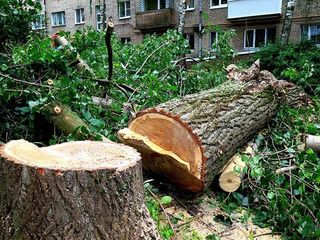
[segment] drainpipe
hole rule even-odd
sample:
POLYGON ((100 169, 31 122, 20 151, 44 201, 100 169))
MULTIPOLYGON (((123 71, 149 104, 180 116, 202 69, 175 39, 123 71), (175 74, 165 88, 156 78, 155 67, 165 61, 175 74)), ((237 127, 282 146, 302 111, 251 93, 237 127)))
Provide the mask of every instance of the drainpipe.
POLYGON ((198 55, 200 59, 202 56, 202 20, 203 6, 203 2, 202 0, 198 0, 199 16, 199 31, 198 48, 198 55))

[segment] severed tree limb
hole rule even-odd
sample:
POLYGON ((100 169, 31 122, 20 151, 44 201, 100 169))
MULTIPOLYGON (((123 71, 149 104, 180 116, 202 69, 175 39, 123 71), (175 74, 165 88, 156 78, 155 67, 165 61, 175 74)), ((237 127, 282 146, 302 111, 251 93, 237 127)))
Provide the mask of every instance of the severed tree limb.
POLYGON ((146 170, 162 174, 184 189, 195 192, 203 191, 210 186, 214 178, 237 151, 241 147, 275 115, 280 105, 287 101, 286 96, 292 94, 290 99, 294 99, 298 102, 302 101, 306 96, 298 91, 296 86, 288 82, 276 80, 272 74, 266 71, 260 71, 259 62, 255 62, 248 70, 240 70, 234 69, 233 77, 229 76, 230 80, 215 88, 198 93, 187 95, 180 99, 175 99, 151 108, 141 111, 129 124, 128 129, 123 129, 118 132, 119 139, 123 142, 138 149, 143 157, 143 165, 146 170))
POLYGON ((108 70, 109 68, 108 75, 108 80, 110 81, 112 80, 113 70, 113 54, 112 50, 111 37, 114 29, 114 25, 110 16, 109 19, 108 23, 105 37, 105 41, 107 49, 108 55, 108 70))

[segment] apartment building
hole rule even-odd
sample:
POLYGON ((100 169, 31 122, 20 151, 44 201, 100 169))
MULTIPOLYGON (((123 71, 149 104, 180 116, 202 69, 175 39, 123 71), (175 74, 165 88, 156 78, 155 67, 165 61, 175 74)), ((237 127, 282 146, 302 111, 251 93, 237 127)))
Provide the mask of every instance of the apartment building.
MULTIPOLYGON (((281 36, 284 20, 287 14, 286 9, 292 0, 202 0, 203 22, 204 28, 210 24, 219 26, 223 29, 232 29, 237 34, 232 43, 238 54, 246 54, 269 42, 273 42, 281 36)), ((106 0, 106 15, 112 17, 115 24, 115 34, 124 41, 140 42, 145 34, 155 33, 160 34, 171 28, 177 28, 179 17, 179 0, 106 0)), ((91 26, 100 31, 102 26, 102 0, 89 0, 41 0, 45 10, 38 22, 33 28, 37 29, 46 28, 50 35, 61 30, 68 31, 73 31, 91 26)), ((320 0, 303 0, 296 3, 291 29, 290 40, 296 42, 305 39, 309 39, 320 46, 320 0)), ((186 0, 185 29, 185 35, 189 42, 190 46, 196 53, 199 49, 199 0, 186 0)), ((203 52, 211 51, 212 43, 219 38, 218 33, 214 32, 205 32, 201 34, 203 52)))

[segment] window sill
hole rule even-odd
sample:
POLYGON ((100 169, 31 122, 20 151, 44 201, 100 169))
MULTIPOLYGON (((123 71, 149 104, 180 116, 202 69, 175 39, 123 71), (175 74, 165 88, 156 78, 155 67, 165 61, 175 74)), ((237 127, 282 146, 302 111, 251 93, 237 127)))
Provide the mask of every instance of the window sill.
POLYGON ((223 5, 214 6, 210 6, 210 10, 214 9, 227 8, 227 4, 223 4, 223 5))
POLYGON ((194 8, 186 8, 185 11, 194 11, 196 9, 194 8))
POLYGON ((55 27, 65 27, 67 25, 65 24, 61 25, 52 25, 53 29, 55 27))
POLYGON ((46 27, 42 27, 38 28, 32 28, 33 31, 42 30, 46 29, 46 27))
POLYGON ((131 17, 132 16, 127 16, 125 17, 119 17, 119 21, 120 20, 130 19, 131 17))
POLYGON ((81 22, 77 23, 76 21, 75 25, 84 25, 85 23, 86 22, 81 22))

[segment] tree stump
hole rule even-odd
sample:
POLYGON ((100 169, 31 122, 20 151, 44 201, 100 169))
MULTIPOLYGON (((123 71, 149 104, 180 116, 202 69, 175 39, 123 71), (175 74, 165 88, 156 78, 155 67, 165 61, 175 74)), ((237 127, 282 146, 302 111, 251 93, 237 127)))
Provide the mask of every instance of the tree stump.
POLYGON ((266 71, 260 71, 259 60, 248 69, 240 71, 234 64, 227 68, 229 80, 216 88, 185 96, 180 99, 171 100, 156 107, 144 110, 137 114, 137 117, 130 122, 128 128, 119 131, 118 136, 121 141, 136 148, 142 155, 144 169, 162 174, 184 189, 195 192, 202 191, 209 186, 214 178, 233 155, 260 129, 266 124, 277 111, 278 107, 288 92, 293 92, 298 94, 291 94, 290 99, 302 97, 296 89, 296 85, 283 81, 279 81, 270 73, 266 71))
POLYGON ((140 155, 130 147, 110 142, 99 142, 85 141, 71 142, 40 148, 33 144, 23 140, 16 140, 0 146, 0 239, 124 239, 160 239, 155 226, 144 205, 142 173, 140 155))

